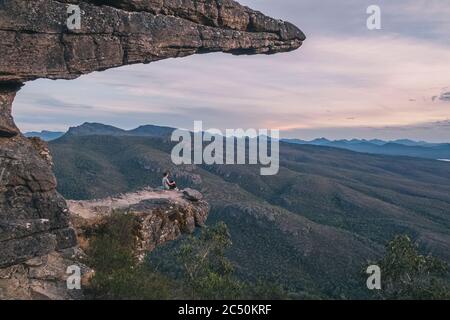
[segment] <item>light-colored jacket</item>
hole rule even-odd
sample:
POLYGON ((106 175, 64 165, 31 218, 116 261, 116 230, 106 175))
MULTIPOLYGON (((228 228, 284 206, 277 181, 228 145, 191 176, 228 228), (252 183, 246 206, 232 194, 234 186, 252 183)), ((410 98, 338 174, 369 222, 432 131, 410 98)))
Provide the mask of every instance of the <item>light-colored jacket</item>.
POLYGON ((165 190, 170 190, 170 182, 168 178, 169 177, 164 177, 162 180, 162 185, 165 190))

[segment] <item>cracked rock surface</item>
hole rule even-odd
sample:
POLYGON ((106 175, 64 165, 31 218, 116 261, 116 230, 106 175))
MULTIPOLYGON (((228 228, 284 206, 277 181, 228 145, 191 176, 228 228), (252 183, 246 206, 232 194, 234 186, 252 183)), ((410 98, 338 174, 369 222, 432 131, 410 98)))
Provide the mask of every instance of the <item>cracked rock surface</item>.
POLYGON ((62 79, 73 79, 83 74, 134 63, 147 63, 163 59, 218 51, 236 54, 269 54, 294 50, 300 47, 305 36, 299 29, 290 23, 270 18, 230 0, 141 0, 103 1, 87 0, 83 1, 71 0, 35 0, 31 1, 15 0, 5 0, 0 2, 0 36, 1 40, 0 55, 0 82, 22 82, 39 78, 62 79), (81 30, 69 30, 67 26, 67 4, 77 4, 81 10, 80 20, 81 30))

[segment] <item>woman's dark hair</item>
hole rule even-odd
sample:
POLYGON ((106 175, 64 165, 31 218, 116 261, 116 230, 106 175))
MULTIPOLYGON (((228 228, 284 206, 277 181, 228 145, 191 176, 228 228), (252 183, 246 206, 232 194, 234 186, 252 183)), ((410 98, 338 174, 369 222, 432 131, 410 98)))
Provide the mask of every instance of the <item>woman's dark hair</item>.
POLYGON ((163 177, 165 177, 169 175, 169 171, 165 171, 163 174, 163 177))

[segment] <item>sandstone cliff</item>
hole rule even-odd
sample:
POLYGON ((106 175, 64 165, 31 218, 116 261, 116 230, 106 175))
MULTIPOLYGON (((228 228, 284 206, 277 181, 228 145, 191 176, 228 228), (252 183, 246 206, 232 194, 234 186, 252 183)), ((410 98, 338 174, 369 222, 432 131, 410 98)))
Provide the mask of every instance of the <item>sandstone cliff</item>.
POLYGON ((76 258, 76 235, 70 224, 66 202, 56 191, 56 180, 52 172, 50 155, 44 143, 36 139, 27 139, 20 132, 12 118, 12 103, 17 92, 25 82, 39 78, 58 79, 72 79, 91 72, 136 63, 147 63, 163 59, 218 51, 235 54, 270 54, 294 50, 300 47, 305 37, 301 31, 290 23, 270 18, 230 0, 83 0, 2 0, 0 4, 0 298, 71 298, 67 296, 60 296, 61 279, 64 268, 76 258), (70 4, 77 4, 81 10, 81 30, 70 30, 67 26, 67 9, 70 4))

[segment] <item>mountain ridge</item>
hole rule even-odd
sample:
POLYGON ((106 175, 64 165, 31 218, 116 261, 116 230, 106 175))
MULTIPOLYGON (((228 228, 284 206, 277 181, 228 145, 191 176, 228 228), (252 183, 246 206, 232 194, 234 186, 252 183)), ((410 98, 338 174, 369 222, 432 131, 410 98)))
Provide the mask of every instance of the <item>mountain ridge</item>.
POLYGON ((376 139, 368 140, 363 139, 341 140, 329 140, 325 138, 320 138, 309 141, 294 139, 282 139, 283 142, 302 145, 312 145, 332 147, 350 150, 355 152, 401 156, 407 156, 432 159, 450 159, 450 143, 430 143, 422 141, 415 141, 407 139, 399 139, 391 141, 385 141, 376 139))
POLYGON ((35 137, 40 138, 43 140, 48 142, 49 141, 57 139, 61 137, 65 134, 65 132, 57 131, 53 131, 44 130, 40 131, 35 131, 25 132, 24 135, 26 137, 30 137, 28 138, 35 137))
MULTIPOLYGON (((123 129, 119 127, 96 122, 84 122, 83 124, 76 126, 71 126, 66 132, 47 130, 43 130, 39 132, 33 131, 24 133, 29 136, 32 134, 46 133, 59 134, 76 134, 78 135, 89 134, 89 130, 93 130, 97 134, 101 134, 102 132, 102 128, 107 128, 112 131, 116 131, 119 133, 134 135, 139 135, 139 133, 145 133, 147 130, 152 131, 167 131, 164 133, 170 133, 178 128, 162 125, 144 124, 132 129, 123 129)), ((280 141, 299 144, 322 145, 328 146, 334 143, 345 143, 352 144, 369 143, 375 145, 398 144, 406 146, 422 146, 427 147, 446 146, 450 145, 450 143, 444 142, 429 142, 421 140, 401 139, 390 140, 372 139, 360 139, 356 138, 348 139, 339 139, 333 140, 323 137, 310 140, 305 140, 294 138, 282 138, 280 141)), ((103 132, 106 134, 109 132, 103 132)))
MULTIPOLYGON (((356 152, 374 154, 397 156, 405 156, 439 160, 443 160, 450 159, 450 143, 431 143, 423 141, 415 141, 408 139, 400 139, 389 141, 377 139, 365 140, 367 139, 352 139, 330 140, 324 137, 308 141, 297 139, 281 139, 280 141, 286 143, 304 145, 311 145, 344 149, 356 152)), ((137 136, 156 137, 163 137, 169 139, 172 132, 177 129, 168 126, 148 125, 142 125, 134 129, 126 130, 114 126, 97 123, 86 122, 79 126, 71 127, 66 133, 58 138, 62 138, 73 135, 93 135, 137 136)))

